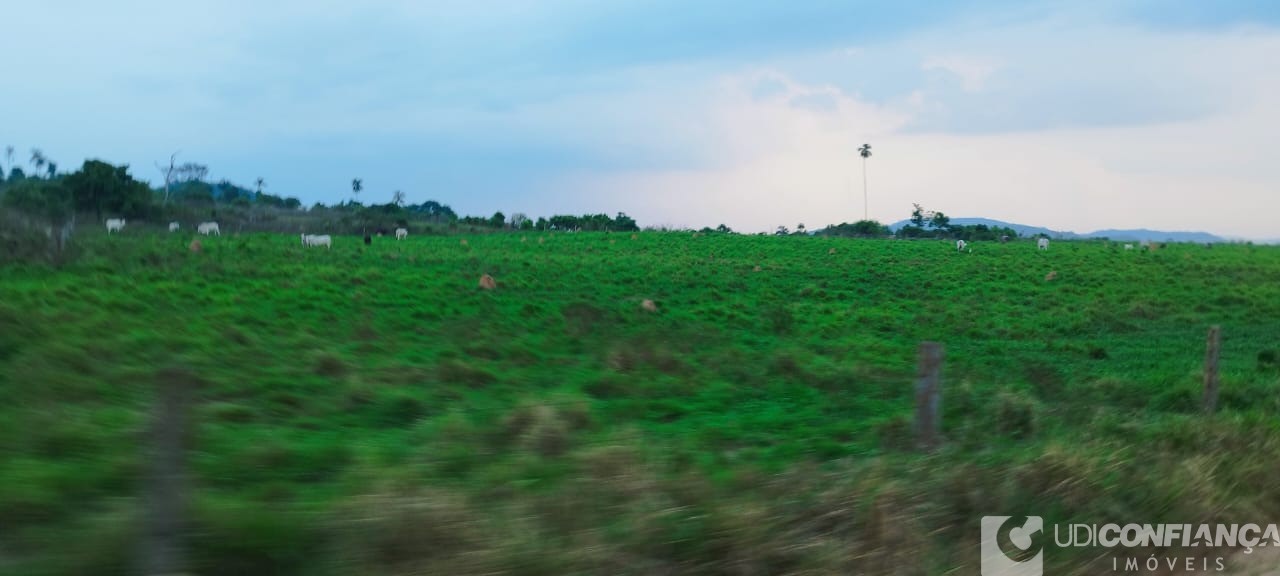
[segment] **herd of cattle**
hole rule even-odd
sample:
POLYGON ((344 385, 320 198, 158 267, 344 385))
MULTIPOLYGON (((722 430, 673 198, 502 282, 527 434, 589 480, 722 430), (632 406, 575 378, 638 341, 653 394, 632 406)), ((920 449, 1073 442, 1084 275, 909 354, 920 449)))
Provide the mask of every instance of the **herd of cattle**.
MULTIPOLYGON (((220 236, 220 230, 218 222, 203 222, 197 225, 197 232, 202 235, 216 235, 220 236)), ((107 233, 120 232, 124 229, 126 223, 126 219, 107 219, 106 222, 107 233)), ((174 221, 169 223, 168 228, 169 232, 175 232, 179 230, 180 226, 179 222, 174 221)))
MULTIPOLYGON (((303 246, 324 246, 331 249, 332 245, 332 239, 330 235, 314 235, 302 234, 301 238, 303 246)), ((218 222, 203 222, 197 225, 197 232, 202 235, 221 235, 218 222)), ((108 234, 115 232, 120 233, 126 225, 126 220, 113 218, 105 221, 108 234)), ((398 241, 408 237, 408 230, 404 228, 397 228, 394 233, 398 241)), ((169 232, 178 232, 181 227, 178 221, 169 222, 168 228, 169 232)), ((367 235, 364 242, 369 243, 370 239, 367 235)))
MULTIPOLYGON (((332 239, 330 235, 315 235, 301 234, 302 245, 312 247, 317 246, 332 247, 332 239)), ((197 225, 197 232, 202 235, 220 235, 220 230, 217 222, 203 222, 197 225)), ((108 234, 122 231, 126 223, 125 219, 106 219, 106 226, 108 234)), ((956 248, 958 252, 973 251, 965 240, 956 240, 956 248)), ((1037 250, 1048 250, 1050 239, 1042 237, 1037 240, 1037 250)), ((396 240, 402 240, 408 236, 408 229, 398 227, 395 231, 396 240)), ((169 222, 168 229, 171 233, 180 230, 179 222, 169 222)), ((1151 245, 1148 240, 1142 240, 1139 245, 1145 250, 1151 250, 1151 245)), ((1135 249, 1133 244, 1124 244, 1123 249, 1127 251, 1135 249)), ((1004 243, 1008 241, 1008 236, 1003 236, 1000 241, 1004 243)), ((364 242, 369 243, 370 239, 367 235, 364 242)))

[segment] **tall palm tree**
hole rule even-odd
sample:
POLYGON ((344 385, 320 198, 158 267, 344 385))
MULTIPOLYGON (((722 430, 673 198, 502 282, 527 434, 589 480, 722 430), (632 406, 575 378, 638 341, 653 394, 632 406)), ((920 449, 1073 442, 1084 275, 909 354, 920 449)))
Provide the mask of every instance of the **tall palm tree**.
POLYGON ((31 163, 35 168, 33 175, 37 177, 41 174, 46 163, 46 159, 42 151, 37 148, 33 148, 31 152, 31 163))
POLYGON ((11 172, 13 166, 13 158, 15 150, 15 146, 9 145, 5 149, 6 157, 8 166, 11 172))
POLYGON ((358 195, 363 188, 362 179, 358 178, 353 178, 351 185, 353 192, 353 194, 358 201, 358 195))
POLYGON ((866 160, 872 155, 871 148, 869 144, 864 143, 859 149, 859 153, 863 160, 864 176, 864 220, 869 220, 869 216, 867 196, 867 177, 866 160))
POLYGON ((256 180, 257 195, 261 197, 262 191, 266 184, 265 179, 259 176, 256 180))

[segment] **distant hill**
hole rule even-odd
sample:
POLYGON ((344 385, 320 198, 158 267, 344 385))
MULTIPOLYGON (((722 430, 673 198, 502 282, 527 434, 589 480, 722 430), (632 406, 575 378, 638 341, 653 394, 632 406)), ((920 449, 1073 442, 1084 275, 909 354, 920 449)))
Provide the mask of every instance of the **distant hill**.
MULTIPOLYGON (((1017 231, 1020 236, 1032 236, 1043 234, 1053 238, 1072 239, 1106 238, 1119 241, 1139 241, 1144 240, 1168 242, 1194 242, 1198 243, 1225 242, 1225 239, 1205 232, 1163 231, 1144 229, 1118 230, 1114 229, 1100 230, 1083 234, 1067 231, 1055 231, 1047 228, 1007 222, 984 218, 950 218, 953 224, 970 226, 982 224, 991 227, 1007 227, 1017 231)), ((896 231, 909 224, 910 220, 902 220, 889 225, 890 229, 896 231)))
POLYGON ((1222 242, 1226 239, 1204 232, 1172 232, 1143 229, 1121 230, 1110 229, 1091 232, 1088 237, 1105 237, 1114 240, 1138 240, 1208 243, 1213 242, 1222 242))

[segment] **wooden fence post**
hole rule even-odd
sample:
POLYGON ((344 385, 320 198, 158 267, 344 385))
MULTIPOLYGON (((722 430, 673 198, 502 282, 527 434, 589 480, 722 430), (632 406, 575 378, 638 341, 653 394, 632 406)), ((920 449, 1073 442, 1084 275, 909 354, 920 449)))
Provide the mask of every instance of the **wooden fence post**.
POLYGON ((1221 332, 1220 326, 1215 325, 1210 327, 1207 338, 1204 372, 1204 384, 1203 407, 1205 413, 1211 414, 1216 411, 1219 389, 1219 363, 1221 332))
POLYGON ((915 393, 915 419, 914 424, 918 449, 928 452, 936 450, 940 444, 941 414, 940 410, 941 392, 941 369, 943 361, 943 346, 936 342, 922 342, 918 352, 918 374, 915 393))

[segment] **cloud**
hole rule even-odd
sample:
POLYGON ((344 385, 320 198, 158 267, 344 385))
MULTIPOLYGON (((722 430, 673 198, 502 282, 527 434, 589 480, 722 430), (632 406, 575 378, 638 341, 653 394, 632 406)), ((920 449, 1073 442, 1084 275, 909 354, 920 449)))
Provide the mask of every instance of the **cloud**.
POLYGON ((992 62, 976 58, 954 55, 929 58, 920 66, 924 71, 937 70, 943 70, 955 76, 961 80, 962 88, 965 92, 981 92, 987 79, 998 70, 998 66, 992 62))
POLYGON ((755 4, 556 0, 535 4, 491 1, 469 4, 384 0, 378 2, 202 0, 176 8, 155 0, 128 0, 110 5, 85 0, 54 0, 10 6, 0 52, 39 56, 10 60, 0 83, 7 110, 6 143, 41 147, 65 167, 92 156, 146 168, 179 147, 186 158, 210 163, 216 176, 246 182, 264 175, 276 192, 329 202, 344 198, 350 177, 365 177, 370 200, 403 188, 413 200, 440 199, 467 213, 634 210, 645 221, 767 229, 802 218, 811 226, 861 217, 861 162, 852 151, 866 141, 878 151, 868 164, 872 216, 893 221, 918 200, 954 215, 985 215, 1074 228, 1145 225, 1158 222, 1271 235, 1262 209, 1277 209, 1266 192, 1280 186, 1268 155, 1277 125, 1272 103, 1280 96, 1270 69, 1279 52, 1273 7, 1229 0, 1212 10, 1140 0, 1087 3, 975 1, 936 7, 922 0, 861 6, 847 3, 755 4), (106 28, 124 31, 108 42, 89 40, 106 28))
MULTIPOLYGON (((1094 111, 1105 121, 1033 123, 1028 128, 998 131, 947 130, 946 116, 983 104, 965 93, 928 85, 888 99, 871 99, 834 82, 803 82, 782 67, 720 76, 704 101, 685 103, 700 109, 691 116, 709 118, 699 146, 715 151, 713 163, 673 170, 580 171, 558 182, 565 189, 591 192, 563 200, 625 210, 644 221, 697 227, 724 222, 737 229, 763 231, 804 221, 810 228, 862 218, 861 162, 853 152, 861 142, 872 142, 878 152, 868 163, 870 217, 887 222, 906 217, 914 201, 955 216, 984 216, 1078 231, 1136 227, 1195 229, 1260 238, 1274 235, 1271 214, 1280 213, 1280 175, 1266 155, 1280 127, 1280 113, 1271 104, 1280 94, 1280 82, 1267 72, 1280 50, 1280 34, 1269 31, 1188 32, 1091 26, 1076 31, 1095 43, 1094 52, 1140 45, 1154 50, 1092 63, 1099 78, 1110 78, 1127 70, 1141 83, 1151 72, 1179 71, 1157 83, 1169 92, 1122 91, 1112 104, 1124 109, 1151 98, 1195 103, 1198 113, 1111 118, 1105 108, 1094 111), (754 88, 764 81, 773 87, 768 98, 759 98, 754 88), (1132 71, 1135 59, 1149 69, 1132 71)), ((1069 35, 1027 47, 1008 67, 1019 71, 1034 66, 1038 57, 1079 41, 1069 35)), ((1015 100, 1008 113, 1034 114, 1034 102, 1020 100, 1036 90, 1014 88, 1013 93, 993 94, 986 107, 1015 100)), ((1048 102, 1039 109, 1042 114, 1066 118, 1048 102)), ((1017 28, 1003 32, 1011 38, 1026 38, 1027 29, 1017 28)), ((1090 87, 1081 83, 1075 93, 1087 93, 1090 87)), ((1090 98, 1088 106, 1107 105, 1090 98)), ((1107 95, 1109 86, 1094 87, 1107 95)))

